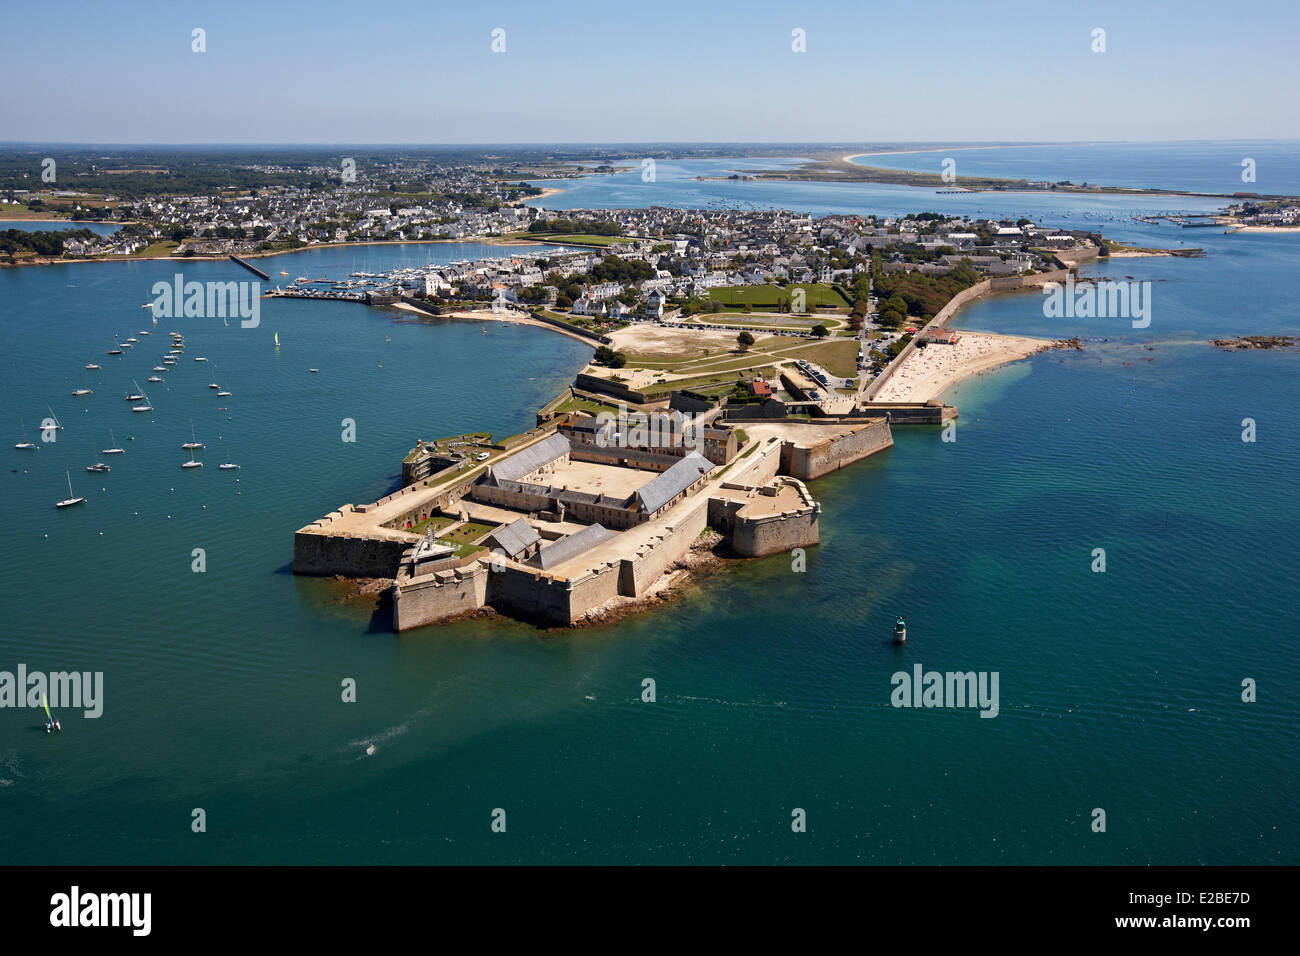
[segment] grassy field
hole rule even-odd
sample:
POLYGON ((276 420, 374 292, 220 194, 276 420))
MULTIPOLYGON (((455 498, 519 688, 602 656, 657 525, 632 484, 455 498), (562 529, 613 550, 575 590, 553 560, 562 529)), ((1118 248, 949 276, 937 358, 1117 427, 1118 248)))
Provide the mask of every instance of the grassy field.
POLYGON ((424 520, 415 523, 409 531, 419 534, 425 534, 429 528, 433 529, 436 535, 444 528, 458 520, 459 519, 449 516, 435 514, 424 520))
POLYGON ((179 243, 169 240, 152 243, 143 249, 133 253, 131 257, 145 258, 170 256, 179 245, 179 243))
POLYGON ((700 324, 727 327, 764 327, 776 329, 808 330, 818 324, 824 324, 829 330, 845 325, 842 320, 833 315, 815 316, 729 313, 703 314, 696 317, 700 324))
POLYGON ((743 308, 746 304, 752 307, 775 309, 781 300, 788 302, 792 293, 797 289, 805 290, 807 309, 822 307, 843 308, 847 311, 849 304, 832 286, 817 283, 809 283, 782 287, 771 284, 756 286, 727 287, 710 289, 709 298, 732 308, 743 308))
POLYGON ((833 375, 845 378, 854 377, 857 373, 857 361, 858 343, 854 340, 836 340, 800 347, 783 352, 782 357, 808 360, 823 366, 833 375))
POLYGON ((469 521, 455 529, 438 536, 440 540, 459 545, 468 544, 495 528, 497 525, 474 521, 469 521))
POLYGON ((577 396, 571 396, 554 409, 557 414, 562 414, 579 411, 588 412, 594 414, 613 411, 617 409, 616 405, 598 402, 577 396))
POLYGON ((544 241, 550 243, 562 243, 606 247, 616 243, 634 241, 622 236, 607 236, 584 234, 558 234, 536 233, 521 233, 518 238, 529 240, 544 241))
POLYGON ((702 390, 717 386, 729 387, 742 380, 750 380, 758 374, 768 377, 774 375, 774 369, 769 365, 750 371, 746 370, 742 377, 737 371, 721 371, 642 387, 637 389, 649 398, 670 394, 673 390, 685 388, 702 390))

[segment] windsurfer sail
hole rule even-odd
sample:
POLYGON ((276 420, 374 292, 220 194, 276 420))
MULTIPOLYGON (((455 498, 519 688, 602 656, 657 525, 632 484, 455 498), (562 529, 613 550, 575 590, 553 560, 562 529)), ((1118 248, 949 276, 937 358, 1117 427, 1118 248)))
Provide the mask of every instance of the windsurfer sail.
POLYGON ((46 697, 43 693, 41 698, 43 707, 47 716, 47 734, 54 730, 61 731, 61 725, 52 715, 49 709, 46 697))

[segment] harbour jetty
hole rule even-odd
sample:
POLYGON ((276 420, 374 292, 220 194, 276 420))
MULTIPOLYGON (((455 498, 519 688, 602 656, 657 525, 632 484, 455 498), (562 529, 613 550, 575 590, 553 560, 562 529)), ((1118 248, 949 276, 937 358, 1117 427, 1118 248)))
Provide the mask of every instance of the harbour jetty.
POLYGON ((246 260, 232 253, 229 257, 231 261, 235 262, 251 272, 257 275, 264 280, 270 280, 270 275, 266 272, 254 266, 246 260))

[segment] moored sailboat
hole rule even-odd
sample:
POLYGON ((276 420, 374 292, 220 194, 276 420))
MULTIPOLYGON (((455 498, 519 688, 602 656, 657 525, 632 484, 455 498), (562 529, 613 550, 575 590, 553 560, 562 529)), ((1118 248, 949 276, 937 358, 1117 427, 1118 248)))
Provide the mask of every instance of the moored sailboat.
POLYGON ((64 508, 83 503, 87 500, 83 497, 76 497, 73 492, 70 479, 70 471, 65 469, 68 482, 69 498, 56 502, 56 508, 64 508))

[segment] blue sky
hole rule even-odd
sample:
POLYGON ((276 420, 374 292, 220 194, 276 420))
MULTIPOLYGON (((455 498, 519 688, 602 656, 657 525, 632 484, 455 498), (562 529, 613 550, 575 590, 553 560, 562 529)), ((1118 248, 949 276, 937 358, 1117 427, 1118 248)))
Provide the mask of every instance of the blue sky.
POLYGON ((266 0, 262 2, 0 2, 0 54, 6 90, 0 100, 0 141, 135 143, 348 143, 1053 141, 1290 138, 1300 136, 1299 4, 1292 2, 1089 3, 871 2, 600 2, 459 3, 266 0), (205 29, 207 52, 191 52, 191 30, 205 29), (505 29, 506 53, 491 52, 491 30, 505 29), (1106 29, 1106 53, 1092 53, 1092 30, 1106 29), (793 29, 806 30, 806 53, 791 51, 793 29))

